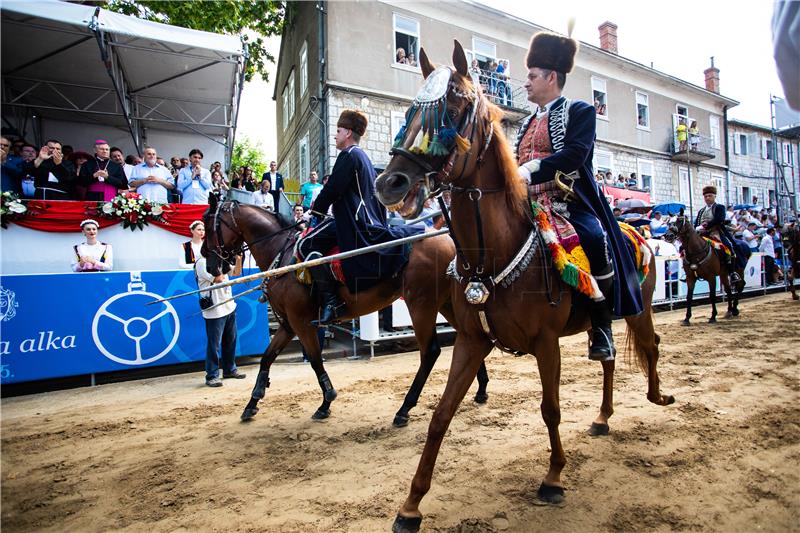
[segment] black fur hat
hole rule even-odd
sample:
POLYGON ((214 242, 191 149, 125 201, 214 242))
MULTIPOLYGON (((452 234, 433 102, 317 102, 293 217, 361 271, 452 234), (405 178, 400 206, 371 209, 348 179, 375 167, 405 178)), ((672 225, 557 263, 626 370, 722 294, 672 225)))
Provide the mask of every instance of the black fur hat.
POLYGON ((577 52, 578 44, 575 40, 565 36, 547 32, 541 32, 534 35, 530 44, 526 60, 527 68, 535 67, 552 70, 566 74, 572 71, 574 64, 574 58, 577 52))

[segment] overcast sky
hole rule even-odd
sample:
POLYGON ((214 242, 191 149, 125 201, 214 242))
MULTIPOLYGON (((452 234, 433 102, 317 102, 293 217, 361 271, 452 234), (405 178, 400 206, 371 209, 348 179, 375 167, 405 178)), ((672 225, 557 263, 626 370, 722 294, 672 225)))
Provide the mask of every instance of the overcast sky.
MULTIPOLYGON (((741 102, 730 111, 728 116, 766 126, 770 125, 770 94, 783 96, 772 56, 770 23, 772 11, 772 0, 658 0, 654 1, 610 0, 560 0, 549 7, 541 2, 526 2, 519 0, 479 0, 488 5, 558 32, 566 33, 568 17, 575 16, 574 38, 599 47, 598 26, 607 19, 618 25, 618 50, 620 55, 697 85, 704 87, 704 71, 710 64, 710 57, 714 55, 716 67, 720 69, 721 94, 741 102)), ((275 103, 272 99, 272 82, 277 65, 272 65, 270 84, 260 80, 248 83, 243 91, 237 135, 244 135, 261 143, 267 158, 276 158, 275 103)), ((270 46, 277 60, 280 43, 278 38, 270 40, 270 46)))

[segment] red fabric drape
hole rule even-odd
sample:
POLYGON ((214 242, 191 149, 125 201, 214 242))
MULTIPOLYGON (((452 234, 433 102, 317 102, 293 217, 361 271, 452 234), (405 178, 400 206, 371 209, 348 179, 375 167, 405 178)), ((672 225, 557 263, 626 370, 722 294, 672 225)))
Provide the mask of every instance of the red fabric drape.
MULTIPOLYGON (((33 230, 52 232, 80 232, 79 223, 88 218, 96 220, 101 228, 109 227, 121 223, 120 219, 112 219, 104 218, 96 214, 97 202, 31 200, 26 202, 29 212, 19 218, 10 221, 13 223, 33 230)), ((171 209, 166 215, 167 224, 150 220, 150 224, 180 235, 191 237, 189 226, 194 220, 201 220, 208 205, 168 204, 171 209)))

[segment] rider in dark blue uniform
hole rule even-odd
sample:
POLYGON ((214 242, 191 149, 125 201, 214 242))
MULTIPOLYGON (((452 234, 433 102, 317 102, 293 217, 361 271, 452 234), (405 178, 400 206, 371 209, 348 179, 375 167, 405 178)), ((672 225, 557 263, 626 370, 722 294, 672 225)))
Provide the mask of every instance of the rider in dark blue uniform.
MULTIPOLYGON (((328 181, 313 203, 314 227, 297 245, 302 260, 310 260, 326 254, 336 245, 344 252, 409 236, 424 231, 424 226, 387 226, 385 209, 375 198, 375 170, 367 154, 358 145, 367 128, 368 119, 361 111, 344 110, 337 123, 336 146, 340 151, 328 181), (332 205, 333 217, 323 218, 332 205)), ((402 247, 393 247, 372 253, 359 255, 342 261, 347 287, 352 294, 369 289, 381 280, 398 273, 407 262, 402 247)), ((328 264, 310 268, 316 290, 320 293, 322 305, 319 326, 335 321, 343 306, 337 292, 338 286, 328 264)))

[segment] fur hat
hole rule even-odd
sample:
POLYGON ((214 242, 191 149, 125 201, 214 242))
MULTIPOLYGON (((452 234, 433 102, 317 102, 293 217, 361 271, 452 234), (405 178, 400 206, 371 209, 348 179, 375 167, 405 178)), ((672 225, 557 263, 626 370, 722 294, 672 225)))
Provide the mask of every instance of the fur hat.
POLYGON ((360 136, 364 135, 367 129, 368 121, 367 116, 361 111, 350 109, 346 109, 342 111, 337 123, 337 127, 340 127, 351 130, 360 136))
POLYGON ((702 190, 703 195, 711 193, 712 194, 716 195, 717 193, 717 189, 716 187, 712 185, 707 185, 709 186, 705 186, 702 190))
POLYGON ((574 58, 577 52, 578 46, 577 41, 568 37, 548 32, 541 32, 534 35, 531 40, 526 60, 527 68, 537 67, 552 70, 566 74, 572 71, 574 64, 574 58))

